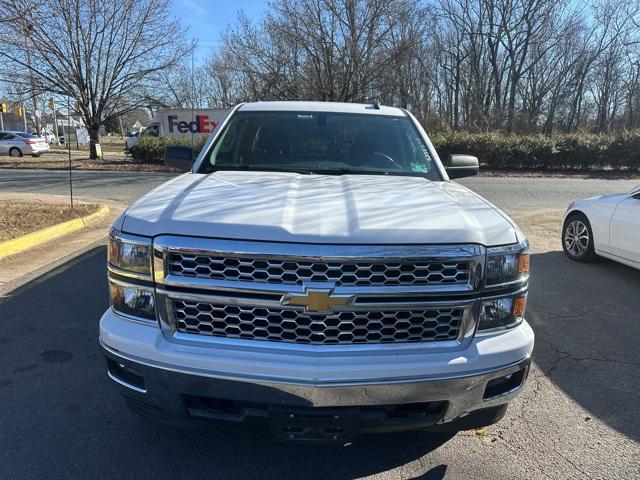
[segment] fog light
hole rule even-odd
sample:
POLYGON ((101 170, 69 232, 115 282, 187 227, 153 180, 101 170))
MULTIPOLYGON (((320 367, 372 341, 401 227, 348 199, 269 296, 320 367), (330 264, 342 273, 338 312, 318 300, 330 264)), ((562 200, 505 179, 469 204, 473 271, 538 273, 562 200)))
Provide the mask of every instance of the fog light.
POLYGON ((514 373, 491 380, 487 383, 483 397, 483 400, 490 400, 513 392, 523 384, 526 368, 523 368, 514 373))
POLYGON ((109 358, 107 358, 107 362, 109 375, 113 380, 122 385, 131 389, 142 393, 146 393, 146 389, 144 379, 140 374, 124 365, 109 358))

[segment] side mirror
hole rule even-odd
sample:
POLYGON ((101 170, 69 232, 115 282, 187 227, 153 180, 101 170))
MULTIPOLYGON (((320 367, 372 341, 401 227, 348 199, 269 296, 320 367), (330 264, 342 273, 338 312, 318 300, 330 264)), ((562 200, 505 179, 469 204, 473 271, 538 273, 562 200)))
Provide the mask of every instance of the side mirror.
POLYGON ((471 176, 478 175, 479 171, 479 162, 477 157, 469 155, 459 154, 451 154, 446 160, 444 165, 450 179, 453 179, 471 176))
POLYGON ((195 160, 195 153, 192 147, 188 146, 167 146, 165 150, 164 159, 165 165, 178 169, 183 172, 186 172, 190 170, 195 160))

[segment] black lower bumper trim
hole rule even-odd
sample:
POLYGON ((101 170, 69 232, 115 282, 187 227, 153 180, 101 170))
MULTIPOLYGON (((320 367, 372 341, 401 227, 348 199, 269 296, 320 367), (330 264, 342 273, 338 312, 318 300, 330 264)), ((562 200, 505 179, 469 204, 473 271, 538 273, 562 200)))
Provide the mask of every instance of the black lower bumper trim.
MULTIPOLYGON (((142 415, 175 426, 190 428, 211 425, 223 427, 259 428, 270 432, 275 440, 303 443, 348 443, 359 433, 377 433, 416 430, 453 431, 482 427, 497 422, 506 412, 506 401, 499 405, 472 411, 459 417, 451 417, 451 400, 425 389, 426 395, 422 397, 407 389, 411 397, 399 402, 362 405, 351 403, 349 398, 337 398, 337 406, 315 406, 297 396, 263 385, 255 385, 251 383, 194 376, 152 367, 117 356, 116 352, 104 351, 110 367, 118 366, 117 377, 117 383, 130 408, 142 415)), ((484 389, 484 383, 473 386, 480 397, 484 389)))

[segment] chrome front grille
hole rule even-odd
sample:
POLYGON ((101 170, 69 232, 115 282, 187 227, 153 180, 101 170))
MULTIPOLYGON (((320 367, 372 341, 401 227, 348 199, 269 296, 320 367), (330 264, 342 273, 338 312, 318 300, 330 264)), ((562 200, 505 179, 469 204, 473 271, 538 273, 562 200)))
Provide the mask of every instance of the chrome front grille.
POLYGON ((159 319, 166 337, 178 343, 233 346, 256 349, 264 348, 301 349, 300 345, 330 346, 334 351, 359 349, 366 343, 386 350, 405 349, 454 349, 469 344, 477 322, 486 251, 479 245, 422 245, 396 246, 321 245, 241 241, 170 236, 159 236, 154 239, 154 276, 159 319))
POLYGON ((458 336, 464 312, 464 308, 429 308, 405 310, 391 309, 374 309, 363 311, 337 311, 327 314, 315 314, 292 308, 262 307, 206 303, 194 301, 174 300, 173 305, 176 328, 179 332, 209 336, 308 344, 359 344, 425 342, 455 340, 458 336))
POLYGON ((458 285, 468 283, 470 274, 468 261, 429 261, 425 260, 403 261, 355 261, 346 259, 342 261, 308 261, 297 259, 230 256, 176 253, 170 253, 168 260, 168 272, 173 275, 218 280, 227 280, 290 285, 303 285, 307 282, 330 282, 336 286, 415 286, 438 285, 458 285))

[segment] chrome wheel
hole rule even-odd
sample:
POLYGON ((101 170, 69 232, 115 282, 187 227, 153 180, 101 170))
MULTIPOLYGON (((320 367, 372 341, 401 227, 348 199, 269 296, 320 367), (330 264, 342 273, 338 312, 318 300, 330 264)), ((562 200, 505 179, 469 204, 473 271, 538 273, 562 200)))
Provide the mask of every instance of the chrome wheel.
POLYGON ((564 236, 564 242, 566 250, 574 257, 581 257, 587 252, 590 240, 589 231, 586 225, 580 220, 577 219, 572 221, 567 225, 564 236))
POLYGON ((17 148, 14 148, 10 149, 9 153, 11 157, 20 157, 22 156, 22 152, 17 148))

